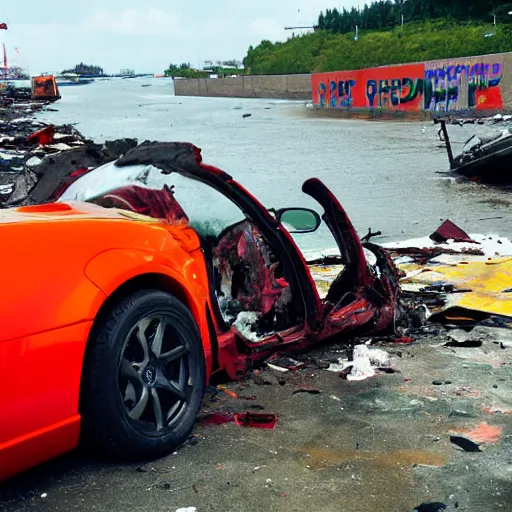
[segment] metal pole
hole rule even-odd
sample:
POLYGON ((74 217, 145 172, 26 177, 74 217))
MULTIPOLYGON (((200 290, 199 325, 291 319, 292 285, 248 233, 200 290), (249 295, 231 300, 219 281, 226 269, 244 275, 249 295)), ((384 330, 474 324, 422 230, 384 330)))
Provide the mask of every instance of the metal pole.
POLYGON ((441 122, 441 128, 445 139, 448 155, 450 166, 452 166, 454 160, 453 153, 446 125, 446 121, 441 119, 440 124, 441 122))

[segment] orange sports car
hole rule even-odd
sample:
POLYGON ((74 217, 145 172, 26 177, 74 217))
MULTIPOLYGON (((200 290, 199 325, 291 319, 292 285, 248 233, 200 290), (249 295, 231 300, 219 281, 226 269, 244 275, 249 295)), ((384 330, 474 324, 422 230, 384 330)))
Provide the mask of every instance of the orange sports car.
POLYGON ((375 333, 393 329, 399 289, 397 272, 386 252, 371 244, 362 245, 340 203, 318 179, 307 180, 301 189, 321 205, 323 216, 307 208, 267 209, 227 173, 203 163, 199 149, 188 143, 143 143, 116 161, 87 172, 61 189, 55 202, 0 211, 2 283, 0 349, 0 480, 76 447, 81 439, 114 458, 134 460, 157 458, 171 452, 188 437, 194 425, 206 385, 213 373, 224 372, 233 380, 245 374, 253 364, 277 351, 304 347, 341 333, 375 333), (316 232, 323 220, 340 250, 328 260, 306 261, 291 235, 316 232), (321 276, 334 272, 329 286, 321 276), (321 275, 315 282, 311 272, 321 275))

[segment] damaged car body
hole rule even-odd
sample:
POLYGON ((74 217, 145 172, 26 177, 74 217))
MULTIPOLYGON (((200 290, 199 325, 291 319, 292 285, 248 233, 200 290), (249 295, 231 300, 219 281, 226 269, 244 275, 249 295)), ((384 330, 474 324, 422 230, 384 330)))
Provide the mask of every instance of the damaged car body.
POLYGON ((399 273, 385 249, 361 241, 341 204, 321 181, 313 177, 303 184, 302 191, 320 204, 322 216, 308 208, 267 209, 228 173, 203 163, 200 150, 191 144, 144 142, 110 163, 78 175, 52 196, 56 202, 3 210, 4 241, 31 239, 4 256, 16 258, 21 266, 41 240, 40 264, 46 271, 38 274, 42 291, 58 273, 60 283, 54 293, 31 298, 29 306, 41 305, 31 321, 22 326, 11 321, 27 306, 10 300, 4 309, 4 331, 0 338, 0 386, 6 388, 9 380, 31 370, 42 379, 6 400, 4 414, 0 413, 0 479, 74 448, 82 435, 111 456, 123 459, 144 459, 164 456, 186 440, 193 427, 205 386, 213 374, 224 372, 233 380, 244 376, 254 364, 276 352, 302 348, 339 335, 393 333, 399 309, 399 273), (339 256, 308 262, 292 237, 314 232, 324 221, 339 249, 339 256), (333 267, 339 272, 326 291, 314 281, 311 268, 333 267), (24 354, 24 363, 9 365, 1 350, 24 354), (56 371, 61 362, 63 349, 67 359, 63 376, 56 371), (19 410, 19 400, 32 405, 31 413, 19 410), (47 247, 54 240, 60 245, 57 256, 47 247), (28 339, 39 351, 24 351, 28 339), (51 411, 45 406, 52 399, 51 411))
POLYGON ((202 163, 199 149, 191 145, 175 143, 143 143, 111 165, 96 169, 63 192, 59 201, 82 200, 106 207, 114 207, 145 215, 172 225, 180 222, 191 227, 198 236, 206 264, 210 292, 206 308, 214 323, 218 354, 211 371, 224 369, 233 380, 246 373, 251 361, 264 358, 277 349, 302 346, 345 332, 379 333, 392 329, 399 290, 398 274, 392 261, 384 250, 371 243, 363 244, 377 256, 375 266, 368 263, 361 243, 346 213, 336 198, 319 179, 310 179, 304 183, 302 190, 317 201, 324 210, 322 218, 330 230, 339 248, 340 256, 336 258, 342 269, 322 301, 305 260, 290 233, 305 233, 315 231, 322 221, 316 212, 304 208, 267 209, 227 173, 202 163), (108 171, 116 182, 118 169, 125 169, 128 184, 111 188, 103 177, 108 171), (87 190, 87 179, 98 181, 106 191, 98 193, 94 186, 87 190), (219 212, 226 204, 230 212, 223 219, 219 212), (205 201, 211 201, 210 215, 205 212, 205 201), (205 192, 204 198, 199 204, 196 198, 205 192), (156 188, 161 180, 163 185, 160 191, 156 188))

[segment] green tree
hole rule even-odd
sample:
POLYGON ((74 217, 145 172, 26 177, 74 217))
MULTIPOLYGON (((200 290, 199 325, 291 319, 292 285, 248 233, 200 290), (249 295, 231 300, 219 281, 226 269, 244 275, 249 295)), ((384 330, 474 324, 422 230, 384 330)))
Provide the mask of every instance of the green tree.
POLYGON ((483 37, 489 32, 489 23, 470 21, 462 24, 447 17, 433 21, 413 22, 405 24, 402 30, 399 23, 391 29, 381 30, 361 30, 357 42, 353 40, 353 32, 338 35, 329 30, 319 30, 311 34, 293 38, 284 43, 272 43, 265 41, 255 47, 251 47, 244 62, 247 72, 254 74, 280 74, 317 72, 360 69, 370 67, 476 55, 500 52, 512 51, 512 25, 498 24, 495 36, 490 38, 483 37))
POLYGON ((327 9, 325 13, 320 13, 318 20, 318 27, 323 30, 329 30, 335 33, 347 33, 352 32, 356 24, 365 29, 377 29, 381 30, 390 29, 401 23, 402 14, 407 21, 418 21, 437 20, 443 18, 448 18, 459 21, 466 21, 470 20, 488 23, 492 22, 492 17, 494 13, 501 18, 500 23, 512 23, 512 16, 507 15, 512 9, 512 0, 378 0, 365 5, 361 11, 354 8, 349 11, 345 9, 341 12, 336 9, 327 9))

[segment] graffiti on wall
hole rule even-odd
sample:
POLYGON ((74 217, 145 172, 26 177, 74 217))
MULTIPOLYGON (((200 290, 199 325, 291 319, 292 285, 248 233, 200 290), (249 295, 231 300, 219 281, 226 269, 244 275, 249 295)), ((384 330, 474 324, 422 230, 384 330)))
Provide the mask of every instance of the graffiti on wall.
POLYGON ((410 65, 353 71, 317 74, 312 76, 313 90, 317 97, 315 103, 326 108, 362 107, 373 108, 379 108, 418 109, 421 101, 424 69, 423 65, 414 64, 410 65))
POLYGON ((350 71, 316 74, 312 74, 313 102, 322 108, 371 108, 375 109, 445 111, 469 109, 498 109, 503 108, 500 86, 504 68, 503 55, 430 62, 425 63, 350 71))
POLYGON ((437 112, 470 109, 499 109, 504 107, 501 95, 500 84, 503 75, 504 65, 503 57, 488 57, 487 59, 481 58, 461 59, 445 61, 435 61, 425 63, 424 109, 437 112))

